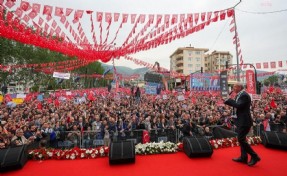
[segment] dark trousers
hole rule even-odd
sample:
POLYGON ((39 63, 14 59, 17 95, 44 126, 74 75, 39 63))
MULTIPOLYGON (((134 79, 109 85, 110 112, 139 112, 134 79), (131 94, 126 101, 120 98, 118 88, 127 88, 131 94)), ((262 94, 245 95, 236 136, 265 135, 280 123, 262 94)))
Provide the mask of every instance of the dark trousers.
POLYGON ((258 155, 255 152, 248 143, 247 144, 246 137, 247 135, 250 130, 251 127, 247 126, 240 126, 242 127, 238 127, 237 130, 238 134, 237 135, 238 142, 240 143, 241 153, 241 158, 246 159, 244 158, 248 158, 247 154, 251 155, 251 157, 255 157, 258 155))

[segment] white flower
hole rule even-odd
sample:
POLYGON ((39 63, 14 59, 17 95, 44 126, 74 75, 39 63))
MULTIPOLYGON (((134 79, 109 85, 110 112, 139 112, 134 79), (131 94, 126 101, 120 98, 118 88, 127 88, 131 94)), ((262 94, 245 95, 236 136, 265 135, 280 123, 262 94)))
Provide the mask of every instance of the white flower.
POLYGON ((74 154, 73 152, 70 157, 73 161, 74 160, 76 156, 75 152, 74 154))
POLYGON ((41 154, 39 154, 38 157, 41 158, 44 156, 41 154))
POLYGON ((47 152, 47 155, 50 157, 54 156, 53 155, 53 153, 51 152, 47 152))

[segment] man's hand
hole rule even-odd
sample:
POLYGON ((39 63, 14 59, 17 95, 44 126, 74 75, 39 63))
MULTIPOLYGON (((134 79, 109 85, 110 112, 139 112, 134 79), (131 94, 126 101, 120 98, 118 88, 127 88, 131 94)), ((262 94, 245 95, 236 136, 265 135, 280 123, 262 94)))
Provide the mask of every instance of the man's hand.
POLYGON ((224 97, 222 97, 222 99, 224 102, 228 100, 230 97, 228 96, 224 97))

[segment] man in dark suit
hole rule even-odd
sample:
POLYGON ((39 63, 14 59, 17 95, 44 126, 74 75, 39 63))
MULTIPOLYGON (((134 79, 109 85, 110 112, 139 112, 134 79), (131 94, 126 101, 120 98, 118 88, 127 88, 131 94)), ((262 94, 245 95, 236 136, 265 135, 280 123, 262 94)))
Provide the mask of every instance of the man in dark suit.
POLYGON ((249 94, 244 91, 244 86, 240 83, 235 83, 233 87, 233 92, 237 94, 235 98, 236 99, 229 98, 225 99, 224 103, 228 105, 233 107, 233 120, 237 130, 237 137, 238 141, 240 144, 241 152, 241 156, 238 158, 233 158, 233 161, 238 162, 245 163, 251 166, 255 165, 257 162, 261 160, 254 150, 251 147, 246 141, 246 137, 251 128, 252 124, 252 119, 250 111, 251 101, 249 94), (248 153, 251 157, 251 159, 248 163, 248 153))

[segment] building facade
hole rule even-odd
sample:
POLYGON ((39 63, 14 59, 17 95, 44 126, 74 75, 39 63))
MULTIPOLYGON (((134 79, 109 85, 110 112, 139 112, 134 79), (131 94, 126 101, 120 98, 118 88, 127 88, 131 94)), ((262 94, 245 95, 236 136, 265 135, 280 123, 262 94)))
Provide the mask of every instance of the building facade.
POLYGON ((226 63, 229 63, 227 64, 231 65, 233 64, 232 60, 233 56, 227 51, 216 51, 216 50, 212 52, 211 53, 206 55, 205 58, 205 70, 206 72, 215 73, 220 71, 226 69, 226 63))
POLYGON ((229 65, 233 65, 232 60, 233 56, 227 51, 214 51, 209 54, 205 53, 209 51, 209 49, 205 48, 183 47, 182 48, 178 48, 170 57, 170 70, 179 73, 186 75, 197 72, 200 72, 202 67, 202 71, 206 73, 218 73, 226 68, 226 63, 227 61, 229 65))
POLYGON ((202 66, 204 71, 205 69, 205 53, 209 50, 205 48, 184 47, 182 47, 182 48, 178 48, 170 57, 170 70, 175 72, 185 74, 183 75, 188 75, 191 73, 198 72, 196 71, 201 71, 201 68, 202 66))

